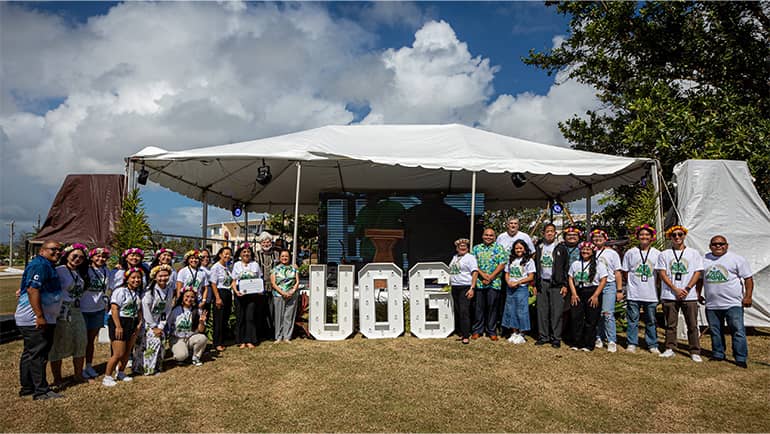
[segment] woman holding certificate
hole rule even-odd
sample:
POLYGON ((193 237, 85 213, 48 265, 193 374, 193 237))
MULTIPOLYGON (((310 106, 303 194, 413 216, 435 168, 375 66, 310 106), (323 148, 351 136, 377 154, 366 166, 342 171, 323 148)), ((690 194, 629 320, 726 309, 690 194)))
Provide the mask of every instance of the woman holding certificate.
POLYGON ((237 341, 240 348, 254 348, 258 342, 258 324, 265 322, 265 309, 264 284, 260 267, 254 260, 254 253, 249 243, 244 242, 234 255, 240 260, 234 264, 232 272, 233 284, 233 290, 236 296, 237 304, 237 341))

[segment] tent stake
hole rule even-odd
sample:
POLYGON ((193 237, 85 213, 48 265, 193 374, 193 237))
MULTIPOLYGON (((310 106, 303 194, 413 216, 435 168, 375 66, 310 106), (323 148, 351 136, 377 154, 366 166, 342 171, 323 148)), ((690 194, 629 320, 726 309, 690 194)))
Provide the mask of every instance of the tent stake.
POLYGON ((297 265, 298 232, 299 214, 299 199, 300 191, 301 169, 301 162, 297 160, 296 165, 297 169, 297 173, 295 195, 294 220, 293 234, 292 243, 292 257, 293 265, 297 265))

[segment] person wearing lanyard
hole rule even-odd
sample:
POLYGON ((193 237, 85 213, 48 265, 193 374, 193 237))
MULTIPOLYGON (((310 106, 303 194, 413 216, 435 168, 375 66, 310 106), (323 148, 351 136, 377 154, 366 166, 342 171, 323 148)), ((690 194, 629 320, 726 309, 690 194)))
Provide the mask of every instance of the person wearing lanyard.
POLYGON ((658 350, 655 315, 658 302, 658 297, 656 287, 656 275, 653 271, 660 255, 660 251, 651 245, 656 239, 656 230, 647 224, 635 228, 635 236, 639 242, 638 247, 629 249, 624 255, 622 269, 627 282, 627 337, 628 343, 627 352, 635 353, 638 346, 638 329, 640 318, 640 313, 643 307, 645 315, 645 342, 649 351, 654 354, 661 354, 658 350))
POLYGON ((529 283, 533 282, 536 269, 534 261, 530 258, 531 254, 527 243, 523 240, 516 240, 513 244, 508 264, 505 269, 505 278, 508 285, 504 312, 501 326, 511 329, 512 333, 508 341, 515 344, 525 344, 524 333, 530 329, 529 308, 528 304, 529 294, 529 283))
POLYGON ((479 267, 475 298, 475 317, 471 339, 478 339, 486 332, 488 337, 493 341, 498 341, 496 326, 499 295, 501 291, 501 281, 500 276, 504 271, 509 255, 505 248, 495 242, 495 231, 491 228, 485 228, 482 235, 482 242, 473 247, 471 254, 476 258, 479 267))
POLYGON ((574 333, 574 337, 571 343, 571 349, 576 350, 580 349, 587 352, 592 351, 594 347, 594 340, 601 309, 599 298, 606 283, 608 271, 602 263, 596 260, 594 253, 594 244, 586 241, 579 244, 580 258, 571 265, 569 272, 569 284, 571 296, 570 302, 571 306, 571 327, 574 333))
POLYGON ((603 348, 603 338, 607 339, 607 351, 614 354, 617 350, 616 339, 615 304, 623 298, 622 264, 619 254, 614 250, 605 246, 608 240, 608 236, 607 232, 601 229, 594 229, 591 233, 591 237, 596 249, 595 255, 597 260, 603 263, 608 272, 607 282, 603 290, 601 298, 601 316, 597 328, 597 333, 595 343, 596 348, 603 348))
POLYGON ((259 342, 259 324, 264 324, 265 309, 264 298, 257 294, 243 294, 239 291, 238 286, 241 280, 262 278, 262 274, 259 264, 253 260, 253 251, 249 243, 245 241, 234 255, 240 260, 234 264, 232 272, 233 283, 232 287, 237 300, 237 340, 240 348, 254 348, 259 342))
POLYGON ((455 241, 456 253, 450 262, 449 268, 451 291, 457 317, 456 321, 459 326, 457 330, 463 344, 468 344, 471 329, 470 314, 470 304, 473 297, 478 275, 478 265, 475 257, 469 253, 470 243, 468 239, 461 238, 455 241))
MULTIPOLYGON (((554 224, 549 223, 544 226, 543 233, 543 241, 538 244, 534 258, 536 267, 536 281, 537 295, 536 302, 538 329, 538 339, 534 345, 542 345, 550 343, 553 348, 560 348, 561 342, 564 306, 565 297, 568 291, 567 275, 570 264, 568 250, 564 243, 556 243, 556 228, 554 224)), ((576 240, 571 243, 576 246, 576 240)))
POLYGON ((132 377, 128 376, 123 372, 126 368, 129 356, 136 341, 141 326, 143 313, 140 307, 140 292, 142 288, 144 269, 137 267, 132 267, 124 271, 123 280, 124 284, 113 291, 110 302, 110 315, 108 321, 108 329, 111 342, 112 354, 107 363, 105 374, 102 382, 104 386, 111 387, 117 384, 116 380, 125 382, 132 381, 132 377), (118 371, 116 377, 112 377, 116 366, 118 371))
POLYGON ((700 280, 703 269, 703 256, 696 250, 685 246, 685 240, 688 230, 680 225, 674 225, 666 231, 666 237, 670 239, 672 247, 662 252, 656 265, 661 283, 661 296, 666 327, 665 351, 659 357, 669 358, 675 356, 674 350, 677 346, 677 332, 679 311, 681 310, 685 318, 691 359, 695 362, 701 362, 698 322, 698 311, 696 283, 700 280))
POLYGON ((218 352, 225 351, 224 341, 230 333, 229 326, 229 318, 232 311, 233 298, 232 291, 232 284, 233 280, 229 268, 229 263, 232 258, 232 248, 225 246, 220 249, 216 255, 216 263, 211 267, 210 282, 214 298, 213 321, 213 344, 218 352))
POLYGON ((208 285, 208 280, 206 271, 201 268, 200 252, 197 249, 186 252, 183 258, 184 263, 184 267, 180 269, 177 275, 176 288, 176 297, 179 298, 185 289, 190 288, 197 294, 196 305, 200 308, 206 305, 207 301, 208 293, 207 289, 208 285))
POLYGON ((205 302, 200 308, 204 310, 210 311, 210 305, 212 301, 212 293, 210 283, 211 282, 210 275, 210 269, 212 261, 210 250, 204 248, 204 249, 199 250, 200 266, 201 271, 205 274, 205 280, 208 282, 205 288, 201 290, 202 296, 200 300, 205 302))
POLYGON ((80 309, 81 298, 83 294, 88 274, 88 264, 86 260, 88 248, 79 242, 65 247, 59 265, 56 269, 63 292, 63 302, 57 321, 57 325, 49 358, 53 379, 53 388, 64 386, 62 378, 62 360, 72 356, 75 382, 83 382, 89 380, 83 376, 83 368, 85 357, 87 333, 85 321, 80 309))
POLYGON ((147 282, 146 280, 149 270, 146 265, 142 262, 144 255, 144 251, 139 248, 128 248, 123 251, 119 260, 120 267, 114 271, 113 278, 113 285, 112 289, 122 286, 124 282, 125 271, 131 268, 140 268, 143 273, 142 289, 146 286, 147 282))
POLYGON ((23 339, 23 351, 20 358, 20 397, 32 396, 34 400, 61 399, 62 395, 51 390, 46 379, 46 366, 56 326, 56 321, 62 302, 62 292, 57 273, 53 265, 61 256, 61 245, 57 241, 47 240, 42 243, 37 256, 33 258, 24 270, 17 296, 17 306, 14 316, 16 325, 23 339))
MULTIPOLYGON (((554 259, 554 269, 559 270, 563 270, 565 278, 565 284, 567 287, 569 282, 568 273, 571 265, 580 259, 580 250, 579 246, 582 230, 578 227, 574 225, 569 225, 562 231, 563 242, 562 244, 565 248, 567 255, 562 261, 559 257, 554 259)), ((568 290, 565 296, 565 302, 563 306, 562 326, 562 337, 565 343, 574 341, 574 332, 571 327, 571 314, 572 306, 570 300, 571 294, 568 290)))
POLYGON ((112 287, 112 274, 106 266, 111 251, 105 247, 93 248, 89 253, 90 264, 86 281, 85 293, 81 298, 81 311, 84 318, 87 332, 86 344, 84 378, 95 378, 99 375, 93 367, 94 343, 100 330, 105 324, 105 313, 107 306, 107 301, 106 291, 112 287))
POLYGON ((164 358, 165 334, 165 327, 167 318, 171 310, 174 292, 170 279, 172 268, 168 265, 157 265, 150 271, 150 282, 142 298, 142 305, 144 325, 145 347, 143 354, 143 374, 149 376, 162 371, 162 362, 164 358))
POLYGON ((751 269, 745 258, 728 251, 728 243, 725 237, 720 234, 711 238, 710 243, 710 253, 705 256, 704 265, 704 275, 697 287, 700 301, 706 303, 706 315, 710 330, 712 345, 712 361, 724 361, 725 355, 724 322, 728 324, 732 333, 732 349, 736 365, 742 368, 747 368, 748 349, 743 314, 744 308, 752 307, 752 299, 754 283, 751 269))
POLYGON ((171 268, 171 272, 168 283, 175 291, 176 287, 176 283, 177 273, 173 266, 173 260, 176 254, 174 250, 167 248, 159 248, 155 253, 153 260, 150 265, 149 269, 150 271, 154 268, 159 265, 167 265, 171 268))
POLYGON ((201 357, 206 346, 207 339, 204 333, 207 312, 198 310, 195 304, 197 298, 195 289, 187 286, 182 294, 181 303, 172 310, 168 319, 168 333, 170 337, 173 357, 177 362, 183 362, 192 354, 192 364, 197 367, 202 366, 201 357))

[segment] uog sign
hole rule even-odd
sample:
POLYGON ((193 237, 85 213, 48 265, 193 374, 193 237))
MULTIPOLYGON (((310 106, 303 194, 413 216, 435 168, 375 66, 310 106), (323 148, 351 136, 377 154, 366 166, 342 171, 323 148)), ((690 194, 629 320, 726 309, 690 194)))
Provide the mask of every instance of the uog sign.
MULTIPOLYGON (((393 263, 372 263, 365 266, 360 270, 358 278, 359 284, 359 324, 361 333, 368 338, 395 338, 404 332, 403 286, 403 271, 393 263), (387 289, 387 321, 376 321, 375 304, 377 283, 387 289)), ((449 283, 449 270, 447 264, 437 263, 418 263, 409 270, 410 314, 410 332, 418 338, 446 338, 454 329, 454 317, 451 295, 444 291, 426 289, 425 280, 436 279, 441 286, 449 283), (438 321, 427 321, 426 316, 427 309, 434 309, 438 311, 438 321)), ((337 303, 337 318, 335 322, 327 322, 327 308, 326 265, 310 265, 310 315, 309 322, 310 332, 317 340, 343 340, 354 332, 353 321, 355 300, 354 293, 354 266, 341 264, 338 268, 337 303)))

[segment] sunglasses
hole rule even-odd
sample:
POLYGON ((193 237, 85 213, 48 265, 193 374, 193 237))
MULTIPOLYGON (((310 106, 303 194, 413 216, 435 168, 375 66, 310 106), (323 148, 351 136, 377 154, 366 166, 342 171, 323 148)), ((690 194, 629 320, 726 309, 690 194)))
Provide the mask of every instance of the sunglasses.
POLYGON ((681 232, 675 232, 671 234, 671 237, 684 237, 685 235, 685 233, 681 232))
POLYGON ((74 261, 75 260, 83 260, 85 257, 82 255, 72 255, 68 256, 74 261))
POLYGON ((710 246, 715 247, 722 247, 727 245, 727 243, 725 242, 713 242, 715 243, 711 243, 710 246))

